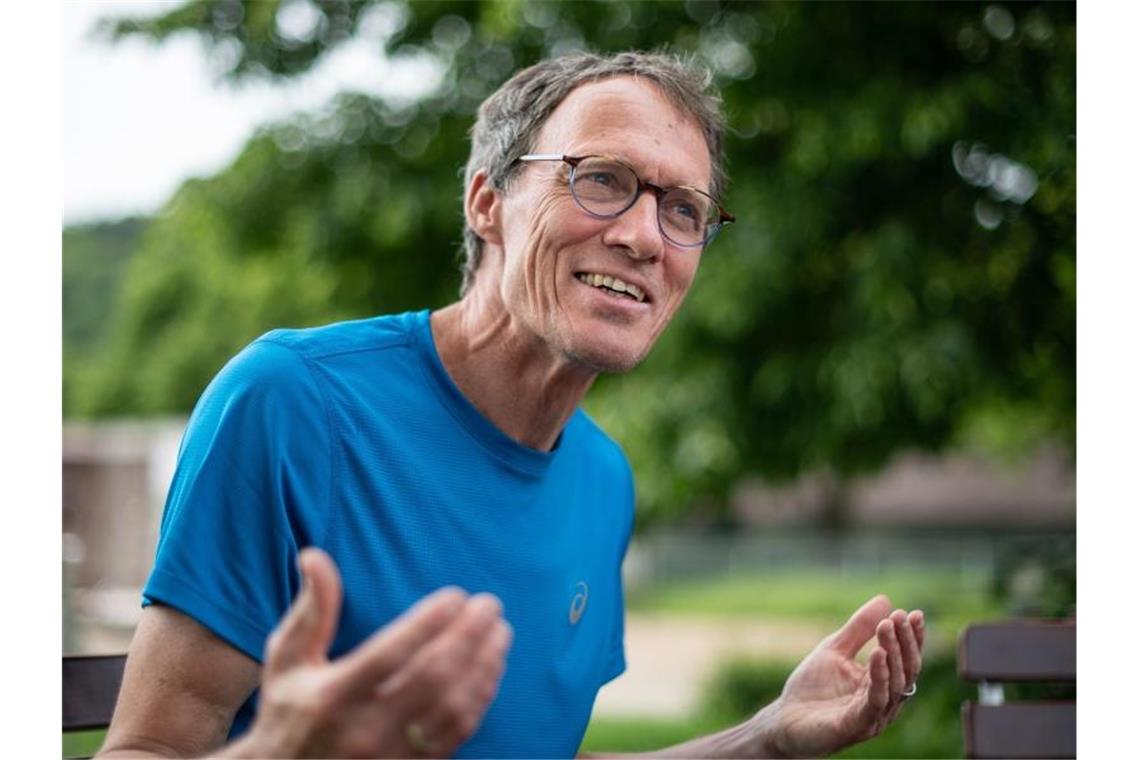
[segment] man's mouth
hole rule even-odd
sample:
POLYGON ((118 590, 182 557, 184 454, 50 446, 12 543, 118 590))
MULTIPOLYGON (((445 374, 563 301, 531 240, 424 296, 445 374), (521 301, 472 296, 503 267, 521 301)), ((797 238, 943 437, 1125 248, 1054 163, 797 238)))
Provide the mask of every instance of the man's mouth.
POLYGON ((575 274, 576 278, 583 283, 621 297, 632 299, 640 303, 646 301, 646 294, 637 286, 612 276, 595 273, 580 272, 575 274))

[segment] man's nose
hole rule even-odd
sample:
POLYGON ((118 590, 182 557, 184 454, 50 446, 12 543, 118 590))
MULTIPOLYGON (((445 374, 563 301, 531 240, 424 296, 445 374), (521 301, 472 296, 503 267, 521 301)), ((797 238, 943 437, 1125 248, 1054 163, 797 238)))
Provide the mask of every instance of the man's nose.
POLYGON ((652 260, 663 256, 665 247, 658 220, 658 200, 653 190, 644 190, 631 207, 610 224, 602 242, 623 247, 632 258, 652 260))

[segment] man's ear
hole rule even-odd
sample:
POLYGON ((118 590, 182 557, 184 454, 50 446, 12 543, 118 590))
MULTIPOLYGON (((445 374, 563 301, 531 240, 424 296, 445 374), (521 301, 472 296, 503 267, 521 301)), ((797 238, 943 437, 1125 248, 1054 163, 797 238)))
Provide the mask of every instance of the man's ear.
POLYGON ((501 220, 501 194, 491 185, 486 171, 481 169, 473 177, 466 191, 464 208, 467 224, 484 242, 502 245, 501 220))

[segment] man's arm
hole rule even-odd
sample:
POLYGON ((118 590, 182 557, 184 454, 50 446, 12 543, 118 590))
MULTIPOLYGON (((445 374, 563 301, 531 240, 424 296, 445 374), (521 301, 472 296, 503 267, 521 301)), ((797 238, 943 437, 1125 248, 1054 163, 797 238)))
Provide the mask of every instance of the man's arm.
POLYGON ((158 756, 202 756, 223 746, 237 710, 259 684, 260 665, 191 618, 169 607, 153 604, 144 610, 130 648, 115 713, 101 754, 111 757, 158 756))
POLYGON ((922 611, 892 610, 886 596, 876 596, 855 612, 845 625, 822 641, 792 672, 779 698, 746 722, 717 733, 644 755, 648 757, 706 757, 735 758, 820 757, 878 735, 897 715, 905 698, 904 692, 915 684, 921 665, 924 632, 922 611), (855 656, 872 637, 878 640, 865 666, 857 661, 855 656))
POLYGON ((306 548, 300 558, 304 589, 268 640, 264 668, 183 614, 154 604, 145 611, 129 653, 118 704, 100 757, 203 756, 235 757, 446 756, 475 731, 496 692, 512 635, 497 599, 488 595, 471 596, 451 587, 433 593, 350 652, 332 662, 327 657, 340 613, 341 587, 335 565, 322 551, 306 548), (261 680, 258 714, 247 735, 223 747, 237 710, 261 680))

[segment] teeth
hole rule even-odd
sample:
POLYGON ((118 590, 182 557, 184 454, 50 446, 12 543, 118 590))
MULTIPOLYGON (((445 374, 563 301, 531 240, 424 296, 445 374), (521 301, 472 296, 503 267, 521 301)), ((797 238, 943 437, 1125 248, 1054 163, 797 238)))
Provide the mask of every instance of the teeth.
POLYGON ((604 287, 620 293, 627 293, 639 302, 645 301, 645 292, 633 284, 627 283, 618 278, 594 273, 583 273, 578 275, 578 279, 587 284, 596 287, 604 287))

